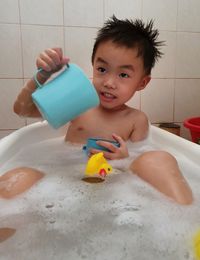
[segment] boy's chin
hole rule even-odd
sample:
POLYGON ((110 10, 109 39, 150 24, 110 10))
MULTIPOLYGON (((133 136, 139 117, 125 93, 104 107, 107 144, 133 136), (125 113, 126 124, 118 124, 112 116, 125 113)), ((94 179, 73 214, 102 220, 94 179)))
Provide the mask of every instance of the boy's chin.
POLYGON ((119 110, 124 109, 126 105, 124 104, 120 105, 116 105, 106 104, 106 105, 101 103, 100 106, 102 108, 105 110, 110 111, 115 111, 119 110))

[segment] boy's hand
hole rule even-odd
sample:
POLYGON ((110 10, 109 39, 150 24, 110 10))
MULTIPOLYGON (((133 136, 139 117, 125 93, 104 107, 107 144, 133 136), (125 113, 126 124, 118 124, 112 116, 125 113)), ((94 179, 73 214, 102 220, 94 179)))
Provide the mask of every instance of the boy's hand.
POLYGON ((129 156, 128 151, 126 144, 126 142, 119 136, 115 134, 112 134, 112 136, 118 143, 119 141, 120 147, 118 147, 113 144, 109 142, 103 141, 98 141, 97 144, 103 146, 111 151, 112 152, 103 151, 96 149, 91 149, 90 152, 91 155, 94 154, 101 152, 103 152, 105 158, 110 160, 119 159, 125 158, 129 156))
POLYGON ((36 64, 37 68, 41 68, 42 69, 50 75, 55 72, 56 72, 62 68, 63 66, 69 62, 69 58, 63 56, 63 53, 61 48, 50 48, 48 49, 47 49, 39 55, 39 56, 36 61, 36 64))

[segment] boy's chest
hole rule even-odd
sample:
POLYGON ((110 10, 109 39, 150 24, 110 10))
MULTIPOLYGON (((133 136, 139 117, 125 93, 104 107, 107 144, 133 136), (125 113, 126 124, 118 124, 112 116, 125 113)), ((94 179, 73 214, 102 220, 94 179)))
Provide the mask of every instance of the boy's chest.
POLYGON ((114 133, 122 137, 125 141, 128 140, 131 133, 133 129, 133 123, 131 119, 126 116, 122 115, 122 116, 104 116, 97 114, 87 113, 72 121, 67 134, 66 139, 73 142, 85 142, 86 139, 90 137, 99 137, 109 139, 113 139, 112 134, 114 133))

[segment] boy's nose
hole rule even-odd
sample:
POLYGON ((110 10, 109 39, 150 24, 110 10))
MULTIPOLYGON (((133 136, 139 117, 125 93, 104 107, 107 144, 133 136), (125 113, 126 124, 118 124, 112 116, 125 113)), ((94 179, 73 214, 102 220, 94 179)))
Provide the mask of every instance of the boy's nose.
POLYGON ((116 87, 116 82, 114 78, 112 77, 110 77, 106 79, 104 83, 104 87, 111 89, 116 89, 117 85, 116 87))

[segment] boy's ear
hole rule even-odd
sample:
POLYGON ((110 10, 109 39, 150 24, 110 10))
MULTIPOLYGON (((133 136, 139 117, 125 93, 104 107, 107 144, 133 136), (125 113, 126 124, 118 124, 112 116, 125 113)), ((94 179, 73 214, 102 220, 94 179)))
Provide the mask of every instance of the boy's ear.
POLYGON ((137 89, 137 91, 139 91, 145 88, 150 81, 151 80, 151 76, 149 75, 145 75, 147 76, 144 76, 140 83, 140 84, 137 89))

